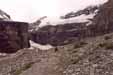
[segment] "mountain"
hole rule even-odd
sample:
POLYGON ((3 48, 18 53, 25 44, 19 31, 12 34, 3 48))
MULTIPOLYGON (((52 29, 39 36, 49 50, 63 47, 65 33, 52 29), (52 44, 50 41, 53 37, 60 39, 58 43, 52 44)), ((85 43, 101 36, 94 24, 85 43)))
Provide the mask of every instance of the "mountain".
MULTIPOLYGON (((110 0, 106 3, 105 3, 102 5, 98 7, 98 13, 97 11, 95 15, 91 20, 90 18, 90 23, 86 22, 76 23, 78 22, 71 23, 57 24, 56 26, 48 25, 40 28, 36 31, 34 32, 30 32, 31 36, 31 40, 37 43, 44 44, 50 44, 56 46, 63 45, 71 42, 78 41, 85 38, 89 37, 93 37, 102 35, 104 34, 113 32, 113 16, 112 18, 113 9, 112 11, 113 5, 112 6, 113 2, 112 0, 110 0)), ((97 7, 89 7, 85 9, 84 9, 81 14, 78 15, 81 15, 82 13, 85 14, 87 13, 85 11, 87 10, 92 11, 86 15, 91 14, 97 10, 97 7)), ((80 12, 79 10, 78 12, 80 12)))
POLYGON ((61 16, 61 19, 67 19, 79 16, 83 14, 87 15, 95 13, 97 13, 97 12, 99 8, 99 6, 89 6, 85 8, 85 9, 77 11, 78 12, 73 12, 73 11, 69 13, 64 16, 61 16))
POLYGON ((0 20, 8 21, 12 20, 11 19, 10 15, 5 12, 2 10, 0 10, 0 20))

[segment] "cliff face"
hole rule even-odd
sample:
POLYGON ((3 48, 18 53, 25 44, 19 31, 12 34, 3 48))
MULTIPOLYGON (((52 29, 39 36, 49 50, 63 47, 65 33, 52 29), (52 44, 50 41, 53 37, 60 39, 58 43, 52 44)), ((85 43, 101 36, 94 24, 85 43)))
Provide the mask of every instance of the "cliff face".
POLYGON ((0 21, 0 52, 6 53, 10 53, 15 52, 20 49, 24 48, 28 48, 29 47, 28 36, 28 25, 29 24, 20 22, 8 21, 0 21))
POLYGON ((90 29, 92 34, 95 35, 99 35, 107 33, 113 32, 113 1, 111 0, 109 0, 109 1, 99 8, 98 14, 95 16, 92 22, 93 22, 92 25, 89 26, 89 30, 90 29))
MULTIPOLYGON (((98 6, 98 11, 97 13, 91 21, 92 23, 89 25, 87 26, 86 24, 88 23, 72 23, 64 24, 60 25, 60 24, 56 26, 46 26, 42 28, 38 28, 40 29, 35 32, 31 32, 32 39, 31 37, 31 39, 36 42, 42 44, 47 44, 47 43, 55 46, 58 45, 62 45, 78 40, 88 37, 93 37, 101 35, 108 33, 113 32, 113 1, 111 0, 108 1, 108 2, 104 4, 99 7, 98 6)), ((93 10, 94 8, 91 9, 90 7, 90 10, 93 10)))
POLYGON ((80 23, 76 24, 78 23, 74 24, 76 23, 72 23, 70 24, 61 25, 53 26, 49 26, 51 25, 43 27, 39 29, 39 30, 35 32, 31 32, 31 40, 33 40, 35 42, 42 44, 48 44, 46 43, 50 44, 55 45, 53 46, 66 44, 73 41, 74 38, 75 40, 75 36, 77 40, 78 38, 76 37, 80 37, 81 31, 79 31, 85 28, 85 24, 80 23))

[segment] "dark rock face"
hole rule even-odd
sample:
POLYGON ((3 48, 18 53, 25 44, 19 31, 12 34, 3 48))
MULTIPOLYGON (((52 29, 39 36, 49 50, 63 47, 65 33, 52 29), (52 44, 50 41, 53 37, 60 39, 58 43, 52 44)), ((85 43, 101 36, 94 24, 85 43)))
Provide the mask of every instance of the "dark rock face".
POLYGON ((7 53, 11 53, 15 52, 20 49, 24 48, 28 48, 29 47, 28 36, 28 25, 29 24, 20 22, 6 21, 0 21, 0 52, 7 53))
POLYGON ((47 43, 55 46, 58 45, 62 45, 66 44, 70 42, 72 42, 72 40, 76 38, 77 41, 79 36, 80 37, 81 32, 82 34, 81 30, 85 28, 85 24, 79 23, 78 24, 73 23, 71 24, 60 25, 54 26, 49 26, 51 25, 43 27, 39 29, 39 30, 35 32, 31 32, 31 40, 32 40, 37 43, 43 44, 47 44, 47 43))
POLYGON ((100 35, 108 33, 113 32, 113 0, 109 0, 109 1, 99 8, 99 12, 98 13, 94 18, 92 21, 94 23, 87 28, 91 30, 90 32, 92 33, 89 35, 93 34, 91 35, 100 35))
POLYGON ((113 0, 109 0, 108 2, 98 8, 99 12, 98 10, 96 17, 95 15, 94 18, 92 20, 92 24, 88 26, 86 26, 86 23, 71 23, 62 25, 52 26, 46 26, 42 28, 41 27, 38 31, 34 32, 31 32, 31 38, 34 42, 42 44, 50 44, 55 46, 59 45, 63 45, 71 42, 76 42, 77 40, 79 41, 81 39, 88 37, 93 37, 101 35, 108 33, 113 32, 113 0))

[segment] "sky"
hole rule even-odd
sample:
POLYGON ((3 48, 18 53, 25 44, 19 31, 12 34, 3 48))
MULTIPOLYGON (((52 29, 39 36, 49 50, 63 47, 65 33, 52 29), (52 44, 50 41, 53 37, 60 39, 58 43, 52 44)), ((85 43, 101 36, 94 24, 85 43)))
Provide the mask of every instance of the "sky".
POLYGON ((73 11, 77 11, 78 10, 83 9, 88 6, 91 5, 96 5, 101 4, 106 2, 108 0, 0 0, 0 9, 4 11, 9 14, 14 21, 30 22, 32 22, 43 16, 47 16, 51 19, 54 19, 62 15, 64 15, 69 12, 73 11))

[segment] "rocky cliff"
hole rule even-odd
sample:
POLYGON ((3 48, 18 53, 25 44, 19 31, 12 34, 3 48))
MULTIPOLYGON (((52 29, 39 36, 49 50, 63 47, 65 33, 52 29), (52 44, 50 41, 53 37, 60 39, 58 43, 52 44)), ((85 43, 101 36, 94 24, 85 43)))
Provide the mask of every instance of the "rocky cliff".
POLYGON ((31 34, 32 38, 30 39, 35 40, 33 41, 41 44, 48 44, 46 43, 51 44, 55 46, 56 45, 61 45, 66 44, 73 41, 75 38, 75 36, 77 41, 79 39, 76 37, 79 37, 81 33, 80 30, 81 30, 85 28, 85 24, 80 23, 76 24, 78 23, 74 24, 76 23, 72 23, 70 24, 61 25, 53 26, 49 25, 41 28, 37 31, 35 32, 31 32, 31 34))
POLYGON ((29 47, 28 32, 28 23, 21 22, 7 21, 0 21, 0 52, 7 53, 11 53, 15 52, 20 49, 24 48, 28 48, 29 47))

